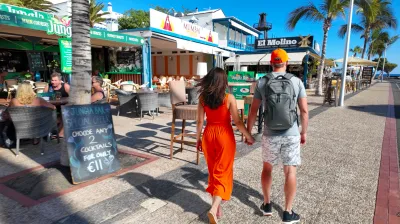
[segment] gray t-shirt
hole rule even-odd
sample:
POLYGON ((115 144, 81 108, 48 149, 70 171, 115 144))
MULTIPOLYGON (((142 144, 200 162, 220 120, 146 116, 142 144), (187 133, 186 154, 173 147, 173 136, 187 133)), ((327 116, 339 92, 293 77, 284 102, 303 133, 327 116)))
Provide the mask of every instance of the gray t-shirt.
MULTIPOLYGON (((300 135, 299 128, 297 122, 294 122, 293 126, 290 128, 286 130, 280 131, 271 130, 266 126, 265 125, 264 131, 264 135, 269 136, 298 136, 300 135)), ((296 105, 297 103, 298 98, 302 98, 307 97, 304 85, 300 79, 294 76, 290 79, 294 87, 295 92, 297 97, 296 98, 296 105)), ((262 100, 263 104, 265 103, 265 92, 266 80, 265 78, 261 78, 258 82, 255 91, 254 97, 257 99, 262 100)), ((280 75, 284 75, 287 73, 281 72, 272 72, 272 74, 276 77, 280 75)))

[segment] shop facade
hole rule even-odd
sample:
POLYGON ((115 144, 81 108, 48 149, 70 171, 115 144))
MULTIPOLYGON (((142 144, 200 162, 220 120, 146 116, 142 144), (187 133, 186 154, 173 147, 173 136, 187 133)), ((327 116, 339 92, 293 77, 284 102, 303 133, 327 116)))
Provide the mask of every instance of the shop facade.
MULTIPOLYGON (((9 73, 19 74, 28 72, 35 75, 36 79, 38 74, 40 80, 46 81, 54 68, 58 68, 60 73, 71 74, 72 59, 71 38, 71 21, 69 17, 58 18, 48 13, 4 4, 0 4, 0 69, 9 73)), ((109 31, 94 29, 90 30, 92 50, 92 57, 93 71, 97 70, 105 75, 113 69, 115 73, 127 72, 127 70, 119 71, 113 63, 112 50, 117 53, 124 50, 128 51, 141 52, 145 41, 142 37, 137 37, 109 31)), ((135 79, 141 84, 143 71, 140 61, 137 66, 131 66, 131 70, 136 69, 135 74, 139 77, 135 79)), ((142 57, 137 57, 138 61, 142 57)))
MULTIPOLYGON (((319 46, 314 40, 313 35, 308 35, 304 36, 300 35, 299 36, 276 38, 260 39, 256 39, 253 51, 236 52, 236 55, 226 60, 225 63, 229 70, 242 71, 254 71, 258 77, 272 71, 272 67, 270 65, 271 52, 277 48, 281 48, 287 51, 289 58, 287 71, 302 79, 305 85, 307 85, 307 81, 315 74, 310 73, 315 69, 320 59, 319 52, 319 46)), ((325 60, 329 67, 333 65, 333 61, 325 60)))
POLYGON ((223 58, 227 58, 233 55, 233 52, 220 48, 219 43, 218 33, 198 25, 158 11, 150 9, 150 27, 142 29, 122 30, 120 32, 131 35, 141 36, 147 39, 146 43, 149 43, 149 49, 150 54, 147 60, 149 67, 150 75, 147 80, 151 80, 154 77, 159 77, 163 76, 172 77, 181 77, 190 78, 198 75, 198 66, 206 66, 208 71, 218 63, 223 64, 223 58))

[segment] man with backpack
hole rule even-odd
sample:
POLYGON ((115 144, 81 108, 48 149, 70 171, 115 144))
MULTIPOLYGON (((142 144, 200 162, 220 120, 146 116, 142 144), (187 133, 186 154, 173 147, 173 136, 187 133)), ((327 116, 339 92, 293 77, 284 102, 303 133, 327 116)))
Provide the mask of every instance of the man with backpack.
POLYGON ((258 81, 250 111, 248 118, 248 130, 251 131, 255 122, 259 107, 263 102, 264 108, 264 118, 265 128, 262 140, 262 147, 263 169, 261 178, 264 201, 260 208, 265 216, 272 216, 272 208, 270 199, 272 182, 272 174, 273 166, 278 164, 279 160, 284 164, 285 183, 284 187, 285 197, 285 207, 283 215, 283 223, 295 223, 300 222, 300 216, 291 210, 296 191, 296 167, 301 164, 300 151, 300 145, 305 144, 308 122, 308 114, 307 101, 305 89, 301 80, 293 75, 286 72, 289 58, 287 53, 282 49, 276 49, 271 54, 271 65, 274 71, 262 78, 258 81), (297 105, 299 106, 300 112, 300 120, 297 113, 297 105), (299 132, 299 119, 301 123, 302 128, 299 132))

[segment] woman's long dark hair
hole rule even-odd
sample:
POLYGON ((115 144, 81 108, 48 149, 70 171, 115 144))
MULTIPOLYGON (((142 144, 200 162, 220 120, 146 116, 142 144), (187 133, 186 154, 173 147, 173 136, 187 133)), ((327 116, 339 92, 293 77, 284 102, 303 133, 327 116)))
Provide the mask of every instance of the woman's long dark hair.
POLYGON ((201 102, 204 106, 207 106, 212 109, 216 109, 223 104, 226 89, 228 86, 227 76, 225 71, 218 67, 217 67, 210 70, 207 75, 200 80, 196 87, 200 87, 199 91, 201 102))

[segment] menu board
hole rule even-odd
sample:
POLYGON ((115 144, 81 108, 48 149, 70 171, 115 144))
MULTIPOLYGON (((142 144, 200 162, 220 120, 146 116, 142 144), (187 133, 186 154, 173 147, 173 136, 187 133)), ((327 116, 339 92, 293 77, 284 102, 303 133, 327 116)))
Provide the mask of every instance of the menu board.
POLYGON ((68 38, 60 38, 59 41, 60 50, 61 58, 61 71, 64 73, 71 73, 72 71, 72 44, 70 39, 68 38))
POLYGON ((80 105, 62 106, 62 113, 65 132, 64 134, 68 150, 72 179, 74 184, 79 183, 98 178, 102 176, 110 174, 120 169, 120 163, 117 154, 118 152, 115 138, 111 113, 111 108, 109 104, 90 104, 88 105, 80 105))
POLYGON ((119 64, 123 64, 127 65, 134 64, 135 62, 135 52, 127 51, 118 51, 117 54, 117 63, 119 64))
POLYGON ((362 78, 363 79, 372 80, 373 72, 373 67, 363 67, 362 78))
POLYGON ((46 68, 44 57, 42 52, 36 51, 27 51, 27 55, 29 64, 30 70, 34 72, 37 71, 43 71, 47 70, 47 66, 46 68))

